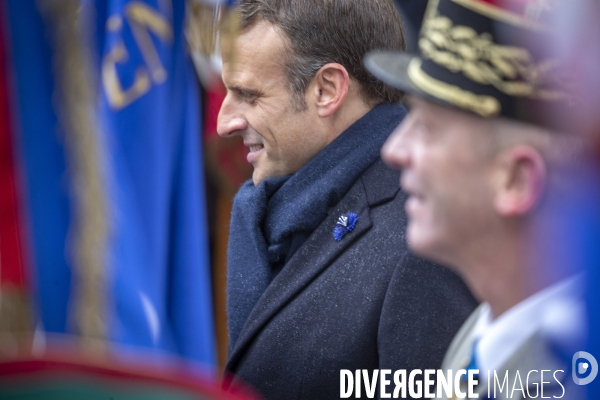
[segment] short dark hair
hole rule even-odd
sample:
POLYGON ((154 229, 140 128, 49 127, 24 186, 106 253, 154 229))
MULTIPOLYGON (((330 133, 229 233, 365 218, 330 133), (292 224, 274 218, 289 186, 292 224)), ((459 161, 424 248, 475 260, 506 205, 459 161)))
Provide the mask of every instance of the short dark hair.
POLYGON ((367 52, 375 50, 386 50, 405 51, 406 47, 404 33, 400 17, 392 0, 239 0, 240 21, 242 31, 261 20, 269 22, 284 33, 288 43, 288 53, 284 63, 291 93, 299 110, 306 108, 304 95, 309 82, 323 65, 333 62, 338 63, 345 67, 351 77, 358 81, 363 98, 370 103, 399 102, 402 98, 403 92, 384 84, 369 73, 363 64, 363 57, 367 52))

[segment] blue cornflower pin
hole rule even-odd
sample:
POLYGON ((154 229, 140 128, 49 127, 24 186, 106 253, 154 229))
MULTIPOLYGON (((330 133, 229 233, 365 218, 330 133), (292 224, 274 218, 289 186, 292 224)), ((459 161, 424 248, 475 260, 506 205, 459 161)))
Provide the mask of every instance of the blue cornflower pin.
POLYGON ((335 240, 341 241, 344 236, 349 232, 353 230, 358 220, 357 214, 349 212, 350 213, 343 214, 339 217, 336 223, 333 233, 335 240))

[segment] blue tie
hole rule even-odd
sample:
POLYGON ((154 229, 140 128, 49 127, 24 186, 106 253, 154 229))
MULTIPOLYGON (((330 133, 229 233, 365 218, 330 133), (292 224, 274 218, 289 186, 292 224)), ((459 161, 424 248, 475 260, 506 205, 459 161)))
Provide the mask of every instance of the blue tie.
MULTIPOLYGON (((478 343, 479 345, 480 338, 476 338, 478 339, 474 340, 471 352, 470 362, 469 363, 466 367, 467 373, 467 375, 464 376, 464 380, 466 380, 468 375, 468 371, 475 370, 479 370, 478 364, 477 361, 476 350, 478 343)), ((473 376, 477 378, 478 378, 479 374, 477 374, 473 376)))
MULTIPOLYGON (((477 338, 473 343, 472 347, 471 352, 470 360, 468 364, 465 368, 467 372, 467 374, 461 377, 461 381, 465 383, 467 382, 468 376, 469 371, 474 370, 479 370, 476 353, 476 349, 478 344, 479 344, 480 338, 477 338)), ((480 395, 484 397, 479 397, 480 400, 493 400, 493 397, 489 398, 484 392, 480 395)), ((479 373, 472 376, 479 380, 479 373)), ((481 381, 478 382, 481 384, 481 381)))

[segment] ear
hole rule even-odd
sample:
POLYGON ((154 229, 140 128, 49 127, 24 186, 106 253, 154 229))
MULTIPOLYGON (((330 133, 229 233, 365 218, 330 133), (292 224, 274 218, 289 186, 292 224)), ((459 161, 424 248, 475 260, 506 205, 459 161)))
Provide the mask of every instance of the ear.
POLYGON ((318 113, 320 117, 327 117, 331 115, 339 109, 343 103, 348 93, 350 82, 349 74, 343 66, 337 63, 329 63, 320 68, 316 74, 313 82, 312 93, 313 99, 317 107, 318 113))
POLYGON ((503 216, 522 216, 528 213, 540 203, 546 184, 547 175, 546 164, 538 150, 528 145, 518 145, 507 150, 500 155, 499 164, 500 171, 496 183, 495 200, 494 204, 497 212, 503 216))

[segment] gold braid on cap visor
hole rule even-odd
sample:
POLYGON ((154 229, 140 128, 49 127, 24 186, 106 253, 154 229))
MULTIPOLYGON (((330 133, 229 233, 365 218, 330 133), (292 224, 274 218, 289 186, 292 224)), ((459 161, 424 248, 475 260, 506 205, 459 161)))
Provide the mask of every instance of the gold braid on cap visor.
MULTIPOLYGON (((422 28, 419 43, 423 58, 430 60, 454 73, 461 73, 470 80, 482 85, 491 85, 501 92, 510 96, 551 101, 566 99, 566 92, 547 88, 559 86, 564 80, 559 76, 557 60, 546 60, 536 63, 527 49, 521 47, 501 45, 494 43, 492 35, 488 33, 478 34, 473 28, 454 24, 448 17, 442 16, 436 10, 429 14, 422 28)), ((487 117, 499 115, 501 111, 500 102, 492 96, 479 95, 432 77, 421 68, 422 60, 415 59, 409 65, 408 74, 414 85, 425 92, 457 106, 487 117)))

